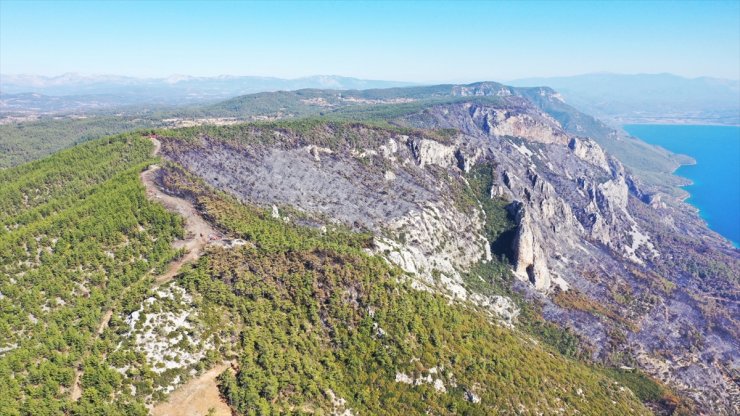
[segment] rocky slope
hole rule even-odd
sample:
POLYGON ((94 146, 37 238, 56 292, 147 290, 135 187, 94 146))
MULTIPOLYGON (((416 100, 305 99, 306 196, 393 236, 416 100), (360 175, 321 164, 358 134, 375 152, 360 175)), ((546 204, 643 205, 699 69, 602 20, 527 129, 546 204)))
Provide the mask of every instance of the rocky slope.
POLYGON ((417 288, 444 293, 451 298, 482 304, 507 323, 516 325, 517 305, 510 293, 492 294, 469 282, 481 265, 503 262, 518 279, 510 287, 530 304, 539 306, 545 318, 575 332, 592 359, 614 366, 639 367, 676 389, 704 414, 736 414, 738 410, 738 305, 740 258, 727 242, 708 230, 685 205, 665 195, 602 148, 598 142, 614 143, 613 132, 573 122, 587 117, 570 113, 566 119, 557 111, 559 99, 550 89, 515 90, 495 83, 451 87, 455 99, 393 114, 387 121, 401 127, 383 128, 353 123, 312 121, 214 128, 204 127, 161 134, 163 156, 243 201, 272 209, 273 215, 286 221, 320 228, 341 226, 374 233, 373 251, 410 274, 417 288), (492 236, 487 227, 491 220, 484 206, 492 201, 501 201, 514 228, 510 232, 492 236), (472 171, 487 173, 492 181, 485 195, 471 195, 469 183, 472 171))
POLYGON ((589 139, 571 138, 567 145, 551 140, 552 134, 540 135, 539 141, 525 140, 522 144, 508 143, 491 133, 486 121, 477 119, 480 109, 462 104, 458 109, 442 108, 430 111, 434 126, 460 128, 471 135, 489 139, 501 181, 494 186, 494 193, 515 201, 519 226, 515 243, 514 269, 521 278, 528 277, 539 290, 547 290, 550 276, 561 277, 578 297, 552 296, 545 309, 546 316, 572 327, 593 343, 595 357, 631 366, 636 364, 675 386, 700 403, 705 411, 718 414, 731 414, 737 411, 739 397, 736 382, 738 367, 738 323, 733 317, 738 315, 738 254, 729 245, 707 230, 688 208, 675 201, 670 205, 656 203, 633 184, 639 182, 614 158, 607 159, 599 146, 589 139), (603 312, 588 304, 590 300, 604 306, 603 312), (550 144, 541 145, 543 138, 550 144))

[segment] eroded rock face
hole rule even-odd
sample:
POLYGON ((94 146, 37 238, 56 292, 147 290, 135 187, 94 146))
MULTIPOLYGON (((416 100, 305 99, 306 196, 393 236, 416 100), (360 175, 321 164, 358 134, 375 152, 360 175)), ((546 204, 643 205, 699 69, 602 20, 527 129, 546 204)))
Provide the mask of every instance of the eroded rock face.
POLYGON ((488 134, 494 136, 508 136, 519 137, 530 141, 542 143, 567 143, 567 137, 556 122, 542 114, 523 112, 505 109, 493 109, 489 107, 471 105, 469 109, 471 119, 477 124, 488 134))
POLYGON ((488 83, 482 83, 475 87, 461 85, 453 87, 452 95, 459 96, 489 96, 508 97, 513 95, 511 88, 503 85, 488 83))
MULTIPOLYGON (((423 122, 425 126, 458 129, 468 134, 459 145, 469 153, 476 147, 497 164, 496 172, 500 180, 493 184, 490 195, 523 203, 531 215, 544 241, 561 248, 563 252, 574 251, 584 246, 581 240, 585 238, 603 244, 631 260, 640 263, 651 260, 658 250, 631 250, 634 244, 647 247, 651 244, 649 233, 639 229, 627 211, 630 192, 623 166, 616 159, 610 159, 597 143, 589 139, 568 137, 556 121, 532 108, 520 105, 520 101, 514 100, 503 109, 492 109, 473 104, 456 104, 429 111, 423 122), (521 129, 515 131, 490 128, 487 120, 493 115, 504 113, 521 120, 524 116, 532 122, 518 125, 521 129), (626 231, 634 228, 643 238, 634 239, 626 231)), ((552 261, 548 268, 556 270, 554 280, 563 288, 567 287, 567 266, 552 261)), ((538 288, 545 291, 549 288, 544 284, 538 288)))
POLYGON ((596 199, 597 204, 604 207, 614 215, 616 210, 626 213, 626 211, 629 195, 628 188, 623 176, 617 176, 619 177, 601 183, 597 186, 596 199))
POLYGON ((457 160, 455 155, 457 150, 455 147, 442 144, 433 140, 423 139, 411 140, 407 139, 415 160, 422 168, 426 165, 432 164, 445 167, 450 166, 454 166, 457 160))
POLYGON ((376 240, 377 249, 375 252, 383 255, 392 262, 400 266, 403 270, 421 277, 426 285, 433 286, 438 282, 455 297, 466 299, 468 294, 462 285, 460 273, 481 260, 486 261, 491 259, 490 246, 481 233, 483 226, 479 212, 473 211, 473 215, 467 215, 447 205, 436 203, 430 203, 419 211, 413 211, 391 222, 386 227, 388 237, 376 240))
POLYGON ((547 265, 547 257, 541 245, 542 238, 537 229, 533 227, 532 220, 530 215, 520 202, 516 205, 517 233, 513 243, 513 247, 515 266, 514 270, 517 277, 524 281, 529 281, 537 290, 544 291, 550 288, 551 281, 550 274, 547 265))
POLYGON ((607 161, 606 155, 599 145, 594 140, 574 137, 569 141, 569 147, 576 156, 589 163, 599 167, 606 171, 610 171, 610 167, 607 161))

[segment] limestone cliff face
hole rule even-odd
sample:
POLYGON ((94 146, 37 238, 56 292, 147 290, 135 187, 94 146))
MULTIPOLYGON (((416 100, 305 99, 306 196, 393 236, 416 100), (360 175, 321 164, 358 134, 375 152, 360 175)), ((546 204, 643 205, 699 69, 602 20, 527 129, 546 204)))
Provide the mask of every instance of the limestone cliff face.
POLYGON ((454 86, 452 91, 452 95, 457 96, 487 96, 508 97, 513 95, 512 89, 510 87, 503 85, 491 83, 482 83, 476 86, 468 86, 464 85, 454 86))
POLYGON ((389 223, 386 228, 387 236, 376 241, 376 253, 381 254, 404 270, 421 278, 421 283, 429 287, 441 284, 442 288, 457 298, 466 299, 468 294, 462 285, 460 273, 479 261, 487 261, 491 259, 490 246, 481 233, 482 225, 480 212, 472 211, 472 215, 466 215, 443 204, 433 203, 417 211, 413 211, 389 223))
POLYGON ((515 269, 514 269, 516 276, 522 280, 530 282, 537 290, 544 291, 550 288, 551 280, 547 262, 547 258, 541 244, 542 238, 537 229, 533 226, 531 216, 523 205, 520 203, 516 205, 516 212, 517 232, 513 242, 515 269))
POLYGON ((448 146, 435 141, 427 139, 411 140, 406 139, 409 146, 412 151, 414 159, 422 168, 426 165, 436 165, 445 167, 450 166, 454 166, 456 162, 456 148, 452 146, 448 146))
POLYGON ((530 141, 542 143, 556 143, 565 144, 568 140, 567 136, 555 120, 544 114, 514 106, 500 109, 480 105, 468 104, 471 121, 481 128, 487 134, 493 136, 507 136, 518 137, 530 141))
POLYGON ((575 155, 587 162, 601 168, 606 171, 609 171, 610 169, 605 152, 601 148, 596 142, 590 139, 573 137, 570 141, 568 145, 575 155))
MULTIPOLYGON (((456 143, 462 154, 484 154, 495 163, 497 176, 501 179, 492 186, 491 195, 522 203, 544 242, 560 249, 545 256, 551 259, 542 262, 549 271, 550 279, 541 280, 537 286, 538 290, 546 292, 553 281, 563 289, 568 287, 569 257, 588 245, 583 240, 603 244, 631 261, 641 264, 659 255, 651 242, 651 237, 634 222, 627 209, 630 193, 623 166, 615 159, 610 159, 596 142, 587 138, 569 137, 557 122, 535 108, 523 104, 520 98, 514 97, 502 108, 493 108, 470 103, 455 104, 429 110, 423 122, 428 126, 459 129, 467 134, 456 143), (630 233, 639 234, 640 238, 632 238, 630 233), (499 127, 490 126, 496 121, 499 127)), ((518 275, 523 276, 523 269, 516 265, 518 275)))

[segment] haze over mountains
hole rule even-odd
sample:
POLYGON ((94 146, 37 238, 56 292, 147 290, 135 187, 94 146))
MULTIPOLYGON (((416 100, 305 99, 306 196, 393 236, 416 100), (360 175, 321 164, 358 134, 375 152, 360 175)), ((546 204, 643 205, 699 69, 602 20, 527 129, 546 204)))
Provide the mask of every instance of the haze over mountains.
POLYGON ((595 73, 574 76, 531 78, 515 80, 508 83, 514 86, 535 86, 546 85, 560 92, 566 101, 583 111, 619 124, 638 123, 693 123, 740 124, 740 81, 707 77, 686 78, 671 74, 637 74, 633 75, 604 73, 595 73))
MULTIPOLYGON (((308 89, 360 90, 409 86, 423 84, 399 81, 371 80, 331 75, 320 75, 291 79, 271 77, 225 75, 210 77, 175 75, 164 78, 141 78, 113 75, 84 75, 69 73, 58 76, 0 75, 0 114, 53 114, 110 110, 136 106, 156 107, 189 105, 217 101, 251 93, 308 89)), ((625 74, 595 73, 576 76, 529 78, 508 82, 514 86, 548 86, 558 91, 567 102, 583 111, 615 124, 654 122, 667 123, 683 123, 740 124, 740 81, 707 77, 686 78, 670 74, 625 74)))
POLYGON ((0 112, 36 110, 42 112, 77 111, 135 105, 181 105, 220 100, 250 93, 311 88, 348 89, 385 88, 414 85, 407 82, 368 80, 331 75, 321 75, 290 79, 284 79, 272 77, 223 75, 212 77, 197 77, 185 75, 174 75, 164 78, 141 78, 113 75, 84 75, 70 73, 57 76, 17 75, 0 75, 0 112))

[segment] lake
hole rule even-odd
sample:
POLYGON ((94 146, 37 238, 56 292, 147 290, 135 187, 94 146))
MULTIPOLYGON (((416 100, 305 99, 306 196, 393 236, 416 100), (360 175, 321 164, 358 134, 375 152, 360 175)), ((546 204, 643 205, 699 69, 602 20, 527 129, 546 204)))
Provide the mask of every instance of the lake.
POLYGON ((687 201, 700 210, 701 217, 706 220, 710 228, 732 241, 737 248, 740 241, 740 126, 672 125, 627 125, 623 128, 629 133, 649 143, 658 145, 673 152, 689 155, 697 161, 696 165, 682 166, 676 171, 677 175, 690 179, 694 183, 684 188, 692 195, 687 201))

